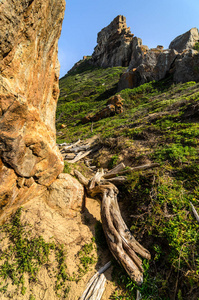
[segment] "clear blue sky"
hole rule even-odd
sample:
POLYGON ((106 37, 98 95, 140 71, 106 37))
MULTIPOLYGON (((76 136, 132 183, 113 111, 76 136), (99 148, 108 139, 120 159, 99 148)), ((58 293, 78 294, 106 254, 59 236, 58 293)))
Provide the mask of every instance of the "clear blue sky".
POLYGON ((108 25, 118 15, 125 15, 127 22, 127 26, 131 28, 131 32, 136 36, 142 39, 143 43, 151 48, 161 44, 167 49, 170 42, 176 37, 194 27, 199 28, 199 0, 111 0, 66 0, 66 7, 65 16, 62 29, 62 33, 59 42, 59 59, 61 66, 60 73, 60 77, 64 76, 71 67, 85 55, 91 55, 97 43, 97 34, 100 30, 108 25))

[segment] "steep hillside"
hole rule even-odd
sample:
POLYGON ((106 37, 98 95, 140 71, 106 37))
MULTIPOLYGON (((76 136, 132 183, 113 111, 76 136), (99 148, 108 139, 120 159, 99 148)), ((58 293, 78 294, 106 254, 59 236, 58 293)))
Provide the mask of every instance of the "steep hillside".
MULTIPOLYGON (((199 299, 199 242, 199 225, 193 214, 190 200, 199 212, 199 170, 198 163, 199 123, 199 84, 193 81, 181 84, 174 84, 171 76, 160 82, 153 81, 132 89, 125 89, 117 93, 117 84, 124 69, 120 67, 109 68, 105 69, 91 66, 88 58, 77 65, 75 69, 60 80, 60 86, 61 92, 57 112, 57 143, 75 141, 79 139, 85 140, 92 137, 97 138, 98 151, 89 155, 93 165, 110 169, 123 161, 128 168, 152 162, 159 162, 159 167, 152 170, 137 172, 129 175, 128 183, 120 187, 119 202, 124 218, 137 240, 141 242, 151 252, 152 256, 150 263, 145 263, 145 274, 143 286, 139 287, 143 299, 199 299), (81 120, 88 114, 94 114, 104 108, 108 99, 118 93, 123 99, 123 113, 100 119, 96 122, 83 124, 81 120)), ((119 266, 115 265, 113 272, 113 279, 118 287, 110 299, 136 299, 136 286, 119 266)), ((86 167, 83 162, 77 163, 75 167, 86 171, 86 167)))

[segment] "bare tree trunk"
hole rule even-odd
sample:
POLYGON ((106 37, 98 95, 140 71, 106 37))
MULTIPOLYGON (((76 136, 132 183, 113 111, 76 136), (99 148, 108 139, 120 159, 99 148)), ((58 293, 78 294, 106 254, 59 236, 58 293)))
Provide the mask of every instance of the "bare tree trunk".
MULTIPOLYGON (((76 171, 75 170, 75 174, 79 180, 86 188, 88 194, 92 197, 101 196, 102 201, 101 206, 101 212, 102 224, 104 232, 106 237, 107 243, 111 252, 118 262, 121 263, 124 268, 132 280, 136 281, 140 285, 143 281, 143 275, 142 260, 136 255, 139 254, 142 258, 150 259, 150 253, 144 247, 140 245, 132 235, 130 231, 127 227, 121 215, 117 199, 118 190, 116 186, 112 183, 110 183, 108 179, 104 180, 105 176, 107 179, 107 177, 104 173, 103 169, 101 169, 89 180, 84 177, 80 172, 76 171)), ((151 167, 148 165, 139 167, 139 169, 144 169, 151 167)), ((119 173, 121 173, 119 166, 119 173)), ((118 178, 116 177, 111 180, 118 178)))

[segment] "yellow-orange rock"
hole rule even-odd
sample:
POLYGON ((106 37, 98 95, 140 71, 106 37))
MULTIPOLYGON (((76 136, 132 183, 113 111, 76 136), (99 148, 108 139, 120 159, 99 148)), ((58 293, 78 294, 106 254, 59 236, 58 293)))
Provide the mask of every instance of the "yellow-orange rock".
POLYGON ((21 198, 25 202, 35 193, 46 190, 49 185, 54 181, 61 172, 63 168, 63 162, 55 141, 55 117, 56 105, 59 93, 58 83, 59 77, 59 65, 57 57, 57 49, 58 39, 60 35, 62 22, 64 16, 65 0, 4 0, 0 2, 0 11, 1 17, 0 21, 1 33, 0 56, 0 166, 0 208, 2 208, 2 212, 12 206, 21 203, 21 198), (26 181, 27 185, 22 185, 24 177, 32 180, 26 181))

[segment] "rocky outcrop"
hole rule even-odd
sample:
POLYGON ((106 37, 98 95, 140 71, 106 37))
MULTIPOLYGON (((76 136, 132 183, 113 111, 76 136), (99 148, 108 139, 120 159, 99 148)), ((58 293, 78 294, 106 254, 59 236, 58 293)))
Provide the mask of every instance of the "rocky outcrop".
POLYGON ((134 35, 130 32, 130 28, 126 24, 126 17, 119 15, 106 27, 104 28, 98 33, 97 42, 98 43, 94 50, 94 52, 92 55, 92 64, 103 67, 124 66, 128 66, 131 58, 131 42, 134 35))
POLYGON ((157 46, 157 48, 148 49, 147 47, 142 45, 141 39, 133 38, 131 60, 128 69, 121 77, 118 87, 119 91, 125 88, 132 88, 153 80, 158 81, 164 79, 168 74, 173 74, 173 78, 175 82, 184 82, 193 80, 195 81, 199 81, 198 61, 198 51, 193 50, 194 46, 199 39, 198 29, 194 28, 178 37, 171 43, 169 49, 164 50, 162 46, 157 46))
POLYGON ((139 58, 139 62, 133 58, 133 59, 127 72, 122 75, 118 86, 118 90, 121 90, 125 88, 132 88, 138 86, 147 82, 155 80, 158 81, 164 78, 169 73, 176 58, 178 54, 178 52, 174 50, 169 49, 165 50, 158 48, 148 50, 145 54, 140 48, 140 52, 141 54, 139 58))
POLYGON ((106 118, 112 116, 116 114, 119 114, 123 112, 123 101, 124 101, 120 95, 116 95, 112 97, 107 101, 106 106, 105 108, 99 111, 94 115, 88 115, 84 117, 81 121, 82 124, 85 124, 91 122, 95 122, 101 119, 106 118))
POLYGON ((181 35, 177 37, 170 43, 169 48, 170 49, 174 49, 179 52, 181 52, 188 49, 193 49, 195 44, 199 41, 199 33, 197 28, 192 28, 192 29, 181 35))
POLYGON ((129 68, 121 77, 118 88, 119 91, 125 88, 132 88, 149 81, 155 80, 157 81, 165 78, 169 74, 174 74, 174 80, 177 82, 184 82, 188 80, 194 80, 198 81, 198 73, 197 69, 198 59, 197 53, 193 51, 195 45, 199 40, 198 28, 194 28, 179 36, 172 41, 168 49, 164 50, 162 46, 159 45, 155 48, 150 49, 146 46, 142 44, 142 40, 134 36, 126 24, 126 17, 119 15, 106 27, 99 32, 97 40, 98 43, 95 49, 90 62, 95 65, 103 67, 126 66, 129 68))
POLYGON ((17 207, 39 194, 43 194, 54 181, 61 172, 63 168, 63 163, 62 158, 57 148, 55 140, 55 113, 59 90, 58 86, 59 74, 59 65, 57 57, 57 46, 64 14, 65 0, 49 0, 45 1, 39 0, 33 0, 29 1, 25 0, 5 0, 0 2, 1 20, 0 18, 1 34, 0 57, 0 205, 2 218, 4 218, 7 212, 17 207))

